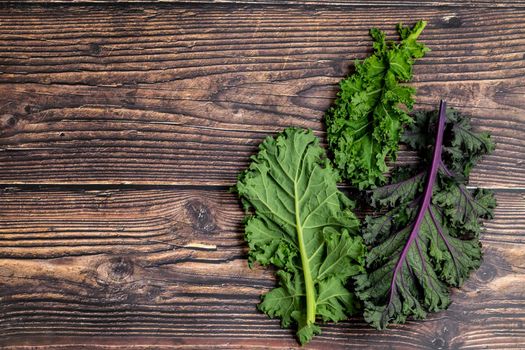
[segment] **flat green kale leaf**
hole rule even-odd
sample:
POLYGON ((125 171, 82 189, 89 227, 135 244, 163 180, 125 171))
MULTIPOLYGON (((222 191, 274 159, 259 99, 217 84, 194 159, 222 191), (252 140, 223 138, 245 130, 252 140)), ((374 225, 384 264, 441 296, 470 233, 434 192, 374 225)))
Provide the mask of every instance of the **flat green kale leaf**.
POLYGON ((247 170, 240 175, 236 189, 246 209, 254 212, 246 218, 245 238, 249 246, 249 265, 257 262, 264 266, 275 265, 280 286, 265 294, 258 308, 271 317, 279 317, 283 327, 288 327, 297 323, 297 335, 301 344, 307 343, 314 335, 321 332, 316 320, 337 322, 344 319, 356 309, 356 296, 346 287, 350 277, 363 272, 365 247, 361 237, 356 234, 360 222, 352 212, 353 203, 336 186, 339 176, 333 168, 312 132, 294 128, 289 128, 275 138, 269 137, 260 145, 259 153, 252 157, 252 162, 247 170))
POLYGON ((344 178, 361 189, 381 184, 385 179, 383 173, 387 171, 386 157, 395 160, 403 124, 412 124, 412 119, 406 112, 413 107, 415 88, 398 84, 412 80, 412 66, 416 58, 422 58, 428 50, 426 46, 416 41, 426 25, 426 21, 418 21, 412 29, 398 25, 398 31, 402 41, 398 43, 386 41, 384 33, 374 27, 370 32, 374 42, 374 54, 363 61, 355 64, 355 73, 340 82, 340 90, 333 105, 326 113, 327 137, 329 147, 334 156, 334 162, 344 178))
POLYGON ((365 302, 364 318, 376 328, 384 328, 390 323, 404 323, 409 315, 422 320, 428 313, 446 309, 450 303, 449 286, 458 287, 462 285, 471 271, 479 267, 482 257, 479 236, 481 229, 481 219, 491 217, 496 204, 492 192, 484 190, 470 190, 466 187, 468 172, 481 156, 490 152, 494 147, 488 135, 472 131, 468 118, 452 110, 445 111, 445 106, 443 101, 439 112, 416 113, 416 122, 404 136, 404 141, 418 151, 422 159, 421 165, 409 171, 405 168, 396 172, 395 180, 390 184, 370 191, 372 207, 387 212, 377 217, 368 217, 363 239, 372 246, 367 257, 367 273, 357 277, 357 294, 365 302))

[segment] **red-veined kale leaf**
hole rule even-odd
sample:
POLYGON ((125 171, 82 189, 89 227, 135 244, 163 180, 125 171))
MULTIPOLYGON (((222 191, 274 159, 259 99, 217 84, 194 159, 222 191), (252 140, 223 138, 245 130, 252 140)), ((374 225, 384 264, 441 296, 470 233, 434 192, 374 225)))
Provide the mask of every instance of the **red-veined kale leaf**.
POLYGON ((467 178, 471 168, 481 156, 492 151, 493 147, 489 135, 472 131, 468 118, 452 110, 446 111, 445 104, 442 100, 438 114, 431 112, 416 114, 415 123, 404 136, 404 141, 420 153, 422 167, 410 169, 402 168, 396 170, 390 184, 370 191, 371 205, 378 210, 386 210, 386 214, 376 217, 368 217, 364 235, 365 241, 372 246, 367 257, 367 273, 357 277, 357 294, 365 302, 364 318, 376 328, 384 328, 391 323, 404 323, 409 316, 420 319, 426 317, 426 313, 446 309, 450 303, 449 286, 460 287, 471 271, 479 267, 482 257, 479 236, 481 229, 481 219, 491 217, 495 202, 492 192, 484 190, 469 191, 466 186, 467 178))

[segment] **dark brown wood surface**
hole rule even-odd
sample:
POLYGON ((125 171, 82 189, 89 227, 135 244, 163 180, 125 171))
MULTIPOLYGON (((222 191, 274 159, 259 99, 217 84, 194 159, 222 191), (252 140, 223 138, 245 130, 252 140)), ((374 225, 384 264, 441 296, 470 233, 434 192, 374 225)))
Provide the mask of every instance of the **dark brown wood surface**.
MULTIPOLYGON (((21 345, 44 341, 53 344, 99 344, 98 335, 108 336, 108 344, 130 345, 128 336, 138 337, 138 342, 150 345, 159 343, 192 348, 198 346, 221 345, 226 348, 291 347, 296 345, 291 331, 279 329, 278 323, 255 311, 259 295, 274 285, 272 272, 259 268, 250 271, 246 263, 246 248, 242 241, 241 213, 235 196, 219 189, 110 189, 98 190, 45 188, 27 190, 7 187, 2 193, 3 204, 0 208, 0 250, 4 258, 0 267, 2 306, 2 329, 4 344, 21 345)), ((499 204, 494 221, 489 221, 483 238, 485 257, 484 264, 461 290, 454 291, 454 303, 449 310, 434 315, 424 322, 411 322, 384 332, 375 331, 359 319, 323 327, 323 334, 312 342, 312 348, 344 348, 350 345, 364 348, 471 349, 491 343, 490 350, 525 347, 525 302, 523 296, 525 257, 522 252, 525 245, 525 191, 500 192, 496 194, 499 204)))
MULTIPOLYGON (((475 116, 476 129, 492 132, 498 148, 474 170, 470 185, 495 189, 499 205, 483 236, 485 262, 461 290, 454 290, 452 307, 421 322, 410 322, 383 332, 373 330, 360 319, 323 326, 323 333, 306 348, 319 349, 525 349, 525 11, 523 1, 429 1, 388 3, 378 1, 366 3, 321 0, 279 5, 259 1, 221 4, 190 3, 95 5, 4 5, 0 9, 0 349, 211 349, 297 348, 293 334, 255 309, 259 296, 276 283, 270 270, 248 268, 242 234, 242 211, 235 197, 227 191, 261 140, 288 125, 310 127, 323 138, 322 115, 337 92, 337 82, 351 71, 351 62, 371 52, 366 30, 375 25, 392 32, 397 21, 411 22, 421 18, 430 21, 422 39, 433 50, 414 67, 419 109, 430 109, 443 97, 452 105, 475 116)), ((415 156, 403 150, 399 162, 412 162, 415 156)))
POLYGON ((483 7, 487 8, 502 7, 525 7, 525 0, 505 0, 501 1, 495 0, 443 0, 439 1, 433 0, 399 0, 395 1, 381 0, 296 0, 298 1, 290 0, 68 0, 53 0, 49 1, 41 0, 25 0, 19 1, 1 0, 0 3, 51 3, 65 3, 69 4, 73 3, 90 4, 113 4, 118 3, 122 4, 145 3, 160 3, 164 4, 168 3, 175 4, 185 3, 198 4, 233 4, 237 5, 241 4, 254 5, 274 5, 301 6, 306 5, 310 6, 351 7, 377 7, 381 6, 396 7, 460 7, 464 8, 473 7, 483 7))
POLYGON ((522 162, 525 149, 524 103, 525 45, 525 9, 411 9, 377 8, 371 17, 369 8, 351 10, 284 7, 190 6, 165 7, 80 7, 30 8, 30 18, 26 7, 1 10, 0 122, 3 127, 0 133, 0 182, 10 184, 183 184, 230 185, 245 166, 261 139, 288 125, 311 127, 322 137, 321 117, 335 95, 338 80, 349 72, 352 59, 364 57, 370 50, 369 27, 380 26, 392 32, 396 22, 424 18, 431 22, 422 37, 433 51, 415 67, 415 86, 419 89, 418 108, 433 108, 442 96, 452 105, 477 116, 475 123, 480 129, 492 132, 499 148, 473 172, 472 185, 494 188, 525 188, 525 166, 522 162))

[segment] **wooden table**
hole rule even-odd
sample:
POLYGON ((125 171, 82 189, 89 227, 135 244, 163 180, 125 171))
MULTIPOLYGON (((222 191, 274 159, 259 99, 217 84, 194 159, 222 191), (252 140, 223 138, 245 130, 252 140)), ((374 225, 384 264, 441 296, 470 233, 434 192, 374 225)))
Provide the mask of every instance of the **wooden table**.
MULTIPOLYGON (((5 349, 211 349, 260 349, 297 347, 293 334, 255 309, 260 295, 275 284, 272 271, 247 268, 240 203, 228 190, 263 138, 291 125, 310 128, 323 138, 322 116, 335 96, 338 81, 350 72, 353 59, 365 57, 372 47, 366 30, 377 25, 392 34, 396 22, 430 21, 421 39, 433 50, 414 67, 419 109, 433 109, 440 98, 473 116, 476 129, 491 132, 498 148, 474 170, 469 185, 494 189, 499 203, 494 220, 488 222, 482 238, 485 256, 483 265, 461 290, 454 290, 452 307, 421 322, 409 322, 382 332, 371 329, 359 318, 324 328, 307 349, 525 349, 525 0, 368 1, 324 0, 291 1, 253 0, 235 3, 191 2, 186 3, 3 5, 0 14, 0 346, 5 349)), ((400 162, 410 161, 414 155, 402 151, 400 162)))

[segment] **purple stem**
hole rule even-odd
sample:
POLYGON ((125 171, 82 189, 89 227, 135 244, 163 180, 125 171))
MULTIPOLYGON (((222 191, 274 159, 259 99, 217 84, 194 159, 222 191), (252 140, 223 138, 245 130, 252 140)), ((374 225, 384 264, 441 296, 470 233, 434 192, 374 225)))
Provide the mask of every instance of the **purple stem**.
POLYGON ((418 236, 420 227, 426 213, 429 208, 432 196, 434 183, 441 163, 441 158, 443 138, 446 119, 446 102, 441 99, 440 103, 437 136, 435 142, 433 156, 428 179, 423 192, 423 200, 418 212, 417 217, 406 244, 402 251, 399 259, 396 264, 391 282, 389 304, 391 302, 396 284, 397 275, 402 267, 409 249, 411 245, 418 236))

